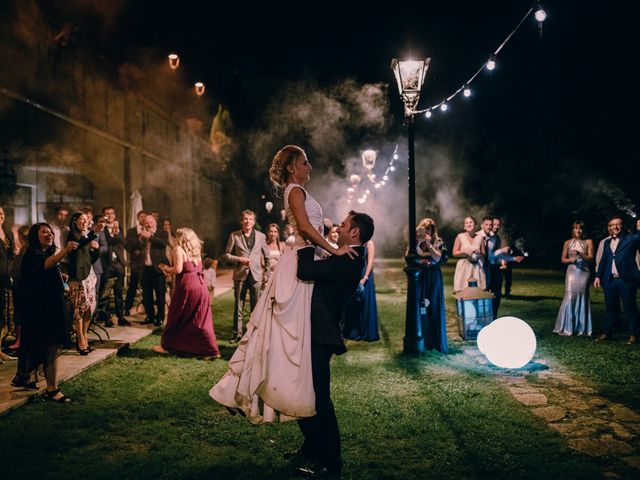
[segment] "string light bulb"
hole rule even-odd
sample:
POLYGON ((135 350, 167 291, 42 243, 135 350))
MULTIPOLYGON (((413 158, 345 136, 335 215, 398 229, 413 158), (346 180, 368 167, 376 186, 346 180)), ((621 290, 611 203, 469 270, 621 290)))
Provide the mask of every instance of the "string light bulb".
POLYGON ((537 3, 534 15, 535 19, 539 22, 541 22, 545 21, 547 16, 545 11, 540 4, 541 3, 537 3))
POLYGON ((466 97, 470 97, 471 95, 471 90, 469 86, 467 85, 466 84, 463 90, 463 95, 466 97))
POLYGON ((448 106, 446 102, 444 102, 440 105, 440 109, 442 112, 446 112, 448 108, 448 106))
POLYGON ((395 171, 395 166, 391 165, 389 168, 390 171, 395 171))
POLYGON ((432 112, 429 110, 428 109, 425 113, 425 117, 428 118, 430 118, 432 116, 432 112))
POLYGON ((393 158, 394 160, 398 160, 399 157, 397 153, 394 153, 393 158))
POLYGON ((491 71, 495 69, 496 65, 496 59, 495 55, 491 55, 491 56, 487 62, 486 65, 487 70, 491 71))

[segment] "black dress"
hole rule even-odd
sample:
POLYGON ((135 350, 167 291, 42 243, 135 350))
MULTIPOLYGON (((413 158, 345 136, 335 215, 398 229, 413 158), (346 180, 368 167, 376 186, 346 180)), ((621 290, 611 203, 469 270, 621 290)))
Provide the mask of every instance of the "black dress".
POLYGON ((13 321, 13 297, 12 293, 10 272, 12 263, 14 247, 13 237, 11 233, 6 231, 4 227, 0 226, 4 231, 5 236, 5 240, 0 240, 0 329, 6 327, 10 330, 14 328, 13 321))
POLYGON ((47 255, 40 250, 29 247, 25 253, 21 266, 22 282, 25 304, 24 314, 22 320, 20 350, 28 359, 29 370, 34 369, 41 364, 46 364, 52 360, 53 346, 70 346, 69 327, 67 320, 63 295, 63 285, 59 268, 45 269, 44 264, 47 255))

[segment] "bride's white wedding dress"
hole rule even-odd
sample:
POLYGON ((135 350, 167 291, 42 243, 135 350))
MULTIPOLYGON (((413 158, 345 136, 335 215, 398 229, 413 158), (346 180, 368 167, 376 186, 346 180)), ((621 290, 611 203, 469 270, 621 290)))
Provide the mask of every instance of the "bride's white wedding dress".
POLYGON ((297 250, 307 245, 297 232, 297 225, 289 207, 288 198, 292 188, 301 188, 305 194, 305 208, 311 224, 322 234, 323 217, 320 205, 300 185, 290 184, 284 191, 285 208, 289 222, 296 231, 294 245, 286 248, 258 301, 249 321, 246 332, 229 362, 229 369, 218 383, 212 387, 209 393, 214 400, 230 408, 241 410, 251 423, 255 424, 278 421, 286 421, 315 415, 315 395, 312 382, 311 359, 310 314, 313 283, 300 281, 297 277, 297 250))

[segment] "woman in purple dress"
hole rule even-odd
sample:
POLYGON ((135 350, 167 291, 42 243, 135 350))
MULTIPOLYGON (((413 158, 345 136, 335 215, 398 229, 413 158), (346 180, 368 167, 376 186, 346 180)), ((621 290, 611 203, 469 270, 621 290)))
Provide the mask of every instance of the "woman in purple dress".
POLYGON ((195 233, 189 228, 179 228, 176 233, 176 245, 173 252, 173 267, 162 264, 158 267, 167 275, 175 274, 175 288, 169 308, 167 323, 161 338, 161 346, 153 347, 154 351, 161 353, 172 353, 177 355, 196 356, 210 359, 221 358, 214 331, 211 309, 209 305, 209 294, 202 270, 201 247, 202 243, 195 233))

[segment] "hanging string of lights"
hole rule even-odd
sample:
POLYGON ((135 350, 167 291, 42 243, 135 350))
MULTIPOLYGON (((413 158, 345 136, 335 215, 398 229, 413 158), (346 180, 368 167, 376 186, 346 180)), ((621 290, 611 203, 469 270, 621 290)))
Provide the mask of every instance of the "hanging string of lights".
POLYGON ((424 113, 426 118, 430 118, 435 110, 446 112, 448 108, 448 103, 461 93, 466 97, 470 97, 472 93, 470 86, 475 79, 485 68, 489 71, 495 70, 496 64, 496 58, 499 53, 509 41, 528 17, 533 13, 540 29, 543 21, 546 19, 546 12, 537 0, 506 38, 481 66, 474 72, 472 76, 450 95, 441 101, 427 108, 419 110, 416 110, 412 113, 417 114, 424 113))
MULTIPOLYGON (((366 176, 375 189, 379 189, 385 186, 389 178, 389 173, 396 170, 394 163, 399 158, 398 151, 398 145, 396 145, 390 160, 387 164, 383 174, 380 178, 373 172, 377 158, 377 152, 374 150, 367 150, 363 151, 361 156, 366 176)), ((361 185, 362 177, 357 174, 352 174, 349 178, 350 185, 347 189, 347 201, 350 205, 354 196, 361 185)), ((371 193, 370 188, 365 188, 363 192, 357 199, 358 204, 364 204, 371 193)))

